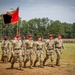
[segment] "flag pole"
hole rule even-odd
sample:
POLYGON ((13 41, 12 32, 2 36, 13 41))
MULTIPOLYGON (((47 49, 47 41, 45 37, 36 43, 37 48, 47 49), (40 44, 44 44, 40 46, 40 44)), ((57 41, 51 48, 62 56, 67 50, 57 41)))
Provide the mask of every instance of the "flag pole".
MULTIPOLYGON (((19 25, 18 27, 19 21, 19 15, 18 17, 17 27, 17 31, 16 33, 18 36, 19 32, 19 25)), ((19 7, 17 9, 19 12, 19 7)))
POLYGON ((2 13, 0 16, 1 20, 1 24, 0 22, 1 26, 1 40, 3 36, 3 33, 2 28, 3 30, 2 23, 3 25, 2 20, 2 13))
POLYGON ((16 34, 18 35, 19 34, 18 29, 18 21, 17 23, 16 34))

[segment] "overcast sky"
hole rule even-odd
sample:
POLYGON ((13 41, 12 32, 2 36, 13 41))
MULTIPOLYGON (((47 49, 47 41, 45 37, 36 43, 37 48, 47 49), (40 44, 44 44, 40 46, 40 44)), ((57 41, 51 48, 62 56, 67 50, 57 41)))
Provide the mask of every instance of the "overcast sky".
POLYGON ((58 20, 62 22, 73 23, 75 22, 75 0, 0 0, 0 14, 3 14, 7 12, 7 11, 11 11, 11 8, 16 9, 18 6, 19 8, 19 16, 23 19, 28 21, 29 20, 33 18, 40 18, 47 17, 52 20, 58 20))

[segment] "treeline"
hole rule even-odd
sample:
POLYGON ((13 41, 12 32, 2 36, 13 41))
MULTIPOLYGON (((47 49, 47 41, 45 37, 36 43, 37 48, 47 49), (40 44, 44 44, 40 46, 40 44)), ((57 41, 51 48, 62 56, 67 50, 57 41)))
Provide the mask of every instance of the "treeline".
MULTIPOLYGON (((31 33, 31 35, 32 33, 35 40, 39 34, 41 36, 44 38, 48 38, 49 33, 50 34, 53 34, 54 37, 56 37, 58 33, 62 34, 62 37, 65 38, 75 38, 75 23, 72 24, 64 22, 64 23, 57 20, 55 21, 51 20, 47 18, 45 18, 39 19, 41 18, 37 19, 37 18, 29 20, 30 21, 23 20, 22 21, 20 17, 18 24, 19 34, 21 35, 25 35, 27 38, 27 35, 31 33)), ((13 37, 16 33, 17 24, 11 24, 13 25, 9 24, 5 24, 7 25, 3 24, 2 19, 0 19, 0 39, 2 39, 4 35, 6 35, 10 37, 8 38, 13 38, 13 37)))

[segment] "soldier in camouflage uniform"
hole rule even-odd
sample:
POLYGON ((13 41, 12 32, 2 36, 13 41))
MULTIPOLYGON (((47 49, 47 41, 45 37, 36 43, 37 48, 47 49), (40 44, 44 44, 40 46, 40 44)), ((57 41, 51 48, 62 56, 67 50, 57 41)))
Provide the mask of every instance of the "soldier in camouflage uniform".
POLYGON ((36 50, 35 49, 36 54, 36 58, 34 62, 34 67, 35 67, 37 62, 40 60, 40 67, 43 68, 43 64, 44 54, 45 45, 44 42, 41 41, 42 37, 41 39, 41 36, 38 36, 38 40, 35 44, 36 50))
POLYGON ((51 59, 51 67, 54 67, 53 61, 54 53, 55 46, 54 43, 54 39, 53 41, 52 37, 53 39, 52 34, 49 35, 49 40, 46 41, 46 56, 43 62, 43 65, 45 65, 45 63, 49 58, 50 57, 51 57, 50 61, 51 59))
POLYGON ((13 57, 13 55, 14 51, 13 53, 14 49, 14 43, 17 39, 15 35, 13 40, 11 40, 11 54, 9 62, 11 62, 11 61, 13 57))
POLYGON ((20 62, 19 63, 19 69, 22 70, 22 50, 21 52, 22 41, 20 39, 20 35, 17 35, 16 38, 18 39, 13 42, 14 48, 13 53, 14 51, 13 56, 11 63, 11 67, 12 69, 16 61, 20 62))
POLYGON ((22 41, 21 39, 22 43, 22 52, 23 62, 25 60, 25 56, 26 50, 25 38, 24 34, 22 37, 22 41))
POLYGON ((60 66, 59 61, 60 61, 61 51, 62 53, 61 49, 63 48, 64 50, 64 47, 63 42, 61 38, 61 34, 58 34, 58 38, 55 39, 55 50, 57 55, 56 62, 56 66, 60 66))
POLYGON ((3 40, 1 45, 2 51, 2 60, 3 62, 7 62, 9 59, 9 47, 10 49, 9 45, 10 43, 8 39, 8 36, 4 36, 4 40, 3 40))
POLYGON ((33 66, 33 60, 34 50, 33 52, 34 48, 34 41, 32 39, 32 34, 29 34, 28 36, 28 40, 26 42, 26 60, 24 62, 24 67, 26 67, 26 63, 30 60, 30 67, 32 70, 33 66))

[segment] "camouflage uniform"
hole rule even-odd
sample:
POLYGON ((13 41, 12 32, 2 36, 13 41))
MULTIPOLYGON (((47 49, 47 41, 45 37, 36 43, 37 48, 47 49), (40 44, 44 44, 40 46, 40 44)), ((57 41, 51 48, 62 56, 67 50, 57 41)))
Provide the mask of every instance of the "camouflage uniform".
POLYGON ((21 47, 22 51, 22 56, 24 62, 25 58, 26 48, 25 40, 21 40, 22 42, 22 49, 21 47))
POLYGON ((35 53, 36 51, 36 58, 34 62, 34 66, 36 66, 36 64, 40 59, 40 67, 44 68, 43 67, 43 63, 44 55, 44 50, 45 46, 44 42, 40 41, 37 41, 35 44, 36 48, 35 53))
POLYGON ((56 38, 55 41, 55 50, 57 55, 56 64, 57 65, 59 65, 60 57, 62 52, 61 49, 64 48, 62 39, 60 39, 56 38))
POLYGON ((3 40, 2 43, 1 47, 2 49, 2 58, 3 62, 5 62, 9 60, 9 46, 10 42, 7 40, 3 40))
POLYGON ((15 62, 18 61, 19 63, 19 68, 22 69, 22 50, 21 52, 22 41, 20 40, 16 40, 13 42, 14 46, 13 53, 13 57, 11 63, 11 68, 13 68, 15 62))
POLYGON ((17 40, 11 40, 11 54, 9 62, 11 62, 12 58, 13 58, 14 50, 14 42, 17 40))
POLYGON ((33 64, 33 60, 34 50, 33 52, 34 46, 34 41, 32 40, 27 40, 26 43, 26 60, 24 62, 24 66, 25 68, 26 64, 30 59, 30 67, 31 69, 33 64))
POLYGON ((45 65, 45 63, 49 58, 50 57, 52 58, 50 59, 51 61, 51 65, 53 68, 53 64, 54 52, 55 47, 54 44, 54 40, 52 38, 50 41, 50 39, 46 41, 46 56, 43 62, 43 65, 45 65))

